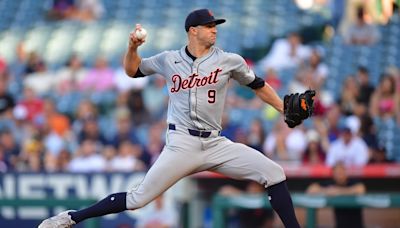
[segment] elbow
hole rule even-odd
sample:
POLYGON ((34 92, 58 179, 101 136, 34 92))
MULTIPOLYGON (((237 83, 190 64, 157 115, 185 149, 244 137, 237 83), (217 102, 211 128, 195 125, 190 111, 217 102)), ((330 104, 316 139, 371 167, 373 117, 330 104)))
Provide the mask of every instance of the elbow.
POLYGON ((137 70, 134 70, 125 68, 125 74, 130 77, 134 78, 136 74, 137 70))
POLYGON ((138 67, 135 67, 130 64, 127 63, 126 60, 124 60, 123 65, 125 72, 126 75, 130 77, 135 77, 136 74, 138 70, 138 67))
POLYGON ((135 77, 138 70, 138 68, 135 68, 128 65, 124 64, 124 68, 125 72, 126 75, 133 78, 134 77, 135 77))

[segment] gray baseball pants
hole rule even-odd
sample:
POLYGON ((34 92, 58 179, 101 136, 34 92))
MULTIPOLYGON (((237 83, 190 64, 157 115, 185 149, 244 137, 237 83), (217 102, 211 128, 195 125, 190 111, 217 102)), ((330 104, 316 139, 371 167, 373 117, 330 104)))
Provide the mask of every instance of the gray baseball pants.
POLYGON ((187 128, 176 126, 175 130, 169 129, 166 134, 166 144, 162 152, 157 160, 149 170, 142 182, 138 186, 127 193, 127 209, 135 209, 140 208, 146 205, 182 178, 195 173, 207 170, 219 173, 232 178, 241 180, 245 179, 257 182, 267 187, 281 182, 286 179, 283 169, 276 163, 258 151, 251 148, 243 144, 233 142, 225 137, 219 136, 218 131, 212 131, 210 136, 206 138, 197 136, 190 135, 187 128))

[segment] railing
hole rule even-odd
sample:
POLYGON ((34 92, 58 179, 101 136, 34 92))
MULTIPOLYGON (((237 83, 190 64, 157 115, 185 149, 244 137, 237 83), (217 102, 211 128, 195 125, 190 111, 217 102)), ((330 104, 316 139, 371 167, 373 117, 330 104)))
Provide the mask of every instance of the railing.
MULTIPOLYGON (((96 200, 90 199, 79 199, 75 198, 71 199, 52 199, 50 198, 48 199, 41 200, 37 199, 0 199, 0 208, 6 206, 10 207, 35 206, 42 206, 50 208, 61 206, 71 208, 79 208, 83 206, 87 206, 92 204, 96 202, 96 200)), ((88 219, 88 220, 84 222, 85 228, 98 228, 99 226, 99 220, 96 218, 92 219, 88 219)))
MULTIPOLYGON (((330 197, 318 195, 296 194, 292 194, 292 199, 295 207, 299 207, 306 208, 307 212, 306 219, 306 228, 312 228, 316 227, 316 212, 317 208, 334 207, 359 208, 363 208, 367 207, 372 208, 400 208, 400 194, 369 194, 357 196, 340 196, 330 197)), ((225 227, 225 210, 229 208, 243 208, 248 209, 267 208, 271 208, 271 206, 266 195, 250 195, 245 194, 236 196, 229 197, 218 195, 214 197, 212 206, 213 212, 213 228, 221 228, 225 227)))

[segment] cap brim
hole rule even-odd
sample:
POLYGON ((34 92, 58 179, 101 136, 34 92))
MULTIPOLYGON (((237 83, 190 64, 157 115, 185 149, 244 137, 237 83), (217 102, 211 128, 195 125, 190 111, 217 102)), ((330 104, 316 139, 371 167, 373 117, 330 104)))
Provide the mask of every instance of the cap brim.
POLYGON ((204 23, 202 25, 210 24, 211 23, 215 23, 217 25, 227 22, 226 21, 225 19, 214 19, 216 20, 212 20, 204 23))

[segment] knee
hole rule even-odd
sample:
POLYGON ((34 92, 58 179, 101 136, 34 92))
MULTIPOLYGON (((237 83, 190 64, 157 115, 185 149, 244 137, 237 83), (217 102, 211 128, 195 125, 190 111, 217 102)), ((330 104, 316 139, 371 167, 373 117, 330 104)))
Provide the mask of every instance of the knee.
POLYGON ((270 179, 268 185, 269 186, 279 183, 285 180, 286 180, 286 176, 284 172, 284 170, 279 164, 275 163, 275 164, 272 171, 271 172, 272 174, 270 179))
POLYGON ((283 167, 277 164, 277 168, 276 166, 277 172, 276 170, 277 174, 277 179, 280 179, 281 181, 286 180, 286 176, 283 168, 281 168, 283 167))
POLYGON ((127 193, 126 205, 128 210, 132 210, 141 208, 147 205, 150 201, 145 197, 139 196, 136 191, 132 191, 127 193))

